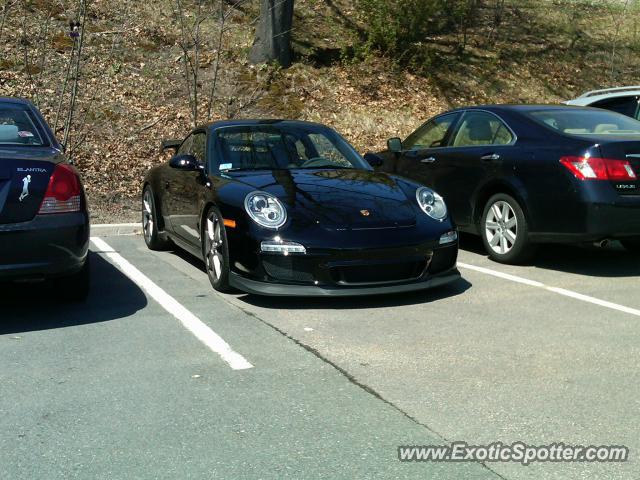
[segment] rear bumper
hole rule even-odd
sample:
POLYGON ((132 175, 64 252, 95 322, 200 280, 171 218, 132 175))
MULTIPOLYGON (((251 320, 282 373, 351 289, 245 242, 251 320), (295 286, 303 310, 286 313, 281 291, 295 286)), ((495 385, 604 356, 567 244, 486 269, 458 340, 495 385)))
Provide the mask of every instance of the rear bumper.
POLYGON ((441 286, 454 282, 461 277, 458 269, 454 268, 448 271, 414 282, 380 286, 344 287, 329 287, 283 284, 256 281, 241 276, 235 273, 230 274, 230 285, 249 294, 270 296, 337 297, 360 296, 410 292, 424 290, 441 286))
MULTIPOLYGON (((640 237, 640 196, 628 196, 611 203, 592 203, 584 205, 576 214, 580 217, 574 231, 562 232, 530 232, 531 241, 538 242, 571 243, 594 242, 606 239, 622 239, 636 237, 640 237)), ((571 223, 576 222, 574 217, 571 223)))
POLYGON ((36 279, 70 275, 80 270, 86 261, 89 247, 89 220, 86 212, 79 213, 36 216, 32 221, 13 224, 0 224, 0 280, 29 279, 36 279))

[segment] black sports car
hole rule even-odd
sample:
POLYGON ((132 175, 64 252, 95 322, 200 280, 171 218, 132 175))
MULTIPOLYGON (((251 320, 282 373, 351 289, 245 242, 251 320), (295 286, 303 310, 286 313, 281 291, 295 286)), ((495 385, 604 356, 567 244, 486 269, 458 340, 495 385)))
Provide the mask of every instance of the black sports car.
POLYGON ((381 171, 396 173, 427 185, 442 194, 460 230, 481 235, 487 251, 494 260, 507 263, 521 262, 531 255, 533 244, 548 242, 579 243, 590 242, 604 243, 617 238, 630 250, 640 251, 640 122, 617 113, 598 109, 565 106, 501 105, 457 109, 432 118, 402 142, 398 137, 388 141, 388 150, 379 154, 385 163, 381 171))
POLYGON ((0 281, 33 281, 49 279, 56 279, 55 284, 59 297, 71 300, 84 300, 89 290, 89 265, 87 261, 89 238, 89 219, 84 191, 78 172, 66 159, 58 142, 38 110, 29 101, 9 98, 0 98, 0 281))
POLYGON ((176 155, 167 163, 152 169, 146 177, 142 196, 144 237, 150 249, 168 248, 171 241, 205 262, 210 281, 215 289, 225 292, 231 287, 254 294, 315 296, 372 294, 418 290, 452 282, 459 277, 456 265, 458 248, 457 233, 440 196, 430 189, 408 180, 372 171, 371 166, 336 132, 322 125, 293 121, 247 121, 218 122, 195 130, 182 142, 165 141, 163 149, 177 149, 176 155))

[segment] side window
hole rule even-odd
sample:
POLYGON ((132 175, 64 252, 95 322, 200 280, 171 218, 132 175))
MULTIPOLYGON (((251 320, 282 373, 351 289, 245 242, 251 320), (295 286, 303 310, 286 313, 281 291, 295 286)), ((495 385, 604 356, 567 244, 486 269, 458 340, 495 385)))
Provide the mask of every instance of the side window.
POLYGON ((403 143, 403 149, 408 150, 413 150, 440 147, 445 146, 446 134, 458 118, 459 114, 451 114, 438 117, 428 122, 413 133, 403 143))
POLYGON ((182 155, 191 153, 191 148, 193 136, 191 135, 185 139, 182 144, 179 148, 177 152, 177 155, 182 155))
POLYGON ((600 108, 616 112, 634 118, 636 118, 638 107, 638 97, 634 96, 629 96, 627 97, 621 97, 610 99, 602 100, 591 105, 593 107, 600 108))
POLYGON ((492 145, 505 145, 510 144, 513 140, 513 135, 507 126, 496 116, 485 112, 472 112, 465 113, 462 122, 455 135, 453 143, 453 147, 492 145))
POLYGON ((206 134, 203 132, 198 132, 192 136, 191 154, 194 155, 199 162, 204 164, 206 159, 206 134))

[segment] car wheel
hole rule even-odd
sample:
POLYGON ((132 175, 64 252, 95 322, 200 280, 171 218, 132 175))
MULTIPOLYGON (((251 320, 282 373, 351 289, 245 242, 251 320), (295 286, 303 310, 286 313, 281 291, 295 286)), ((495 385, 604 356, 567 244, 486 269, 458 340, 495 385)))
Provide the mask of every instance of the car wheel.
POLYGON ((142 223, 145 242, 150 250, 165 250, 170 247, 171 243, 170 241, 159 236, 157 216, 157 212, 153 192, 150 186, 146 186, 143 192, 142 203, 142 223))
POLYGON ((214 289, 221 292, 230 292, 229 279, 230 268, 229 261, 229 251, 226 232, 222 215, 217 209, 212 207, 207 213, 205 223, 203 227, 203 250, 208 277, 214 289))
POLYGON ((81 270, 74 274, 65 278, 56 280, 53 284, 57 294, 57 297, 67 302, 81 303, 87 299, 90 291, 90 265, 89 258, 87 258, 81 270))
POLYGON ((521 263, 532 257, 533 249, 528 237, 528 225, 523 211, 518 202, 510 196, 505 194, 497 194, 490 198, 485 208, 481 223, 482 237, 485 248, 492 259, 501 263, 514 264, 521 263))
POLYGON ((640 238, 631 238, 633 239, 629 239, 621 240, 622 245, 629 251, 636 253, 640 253, 640 238))

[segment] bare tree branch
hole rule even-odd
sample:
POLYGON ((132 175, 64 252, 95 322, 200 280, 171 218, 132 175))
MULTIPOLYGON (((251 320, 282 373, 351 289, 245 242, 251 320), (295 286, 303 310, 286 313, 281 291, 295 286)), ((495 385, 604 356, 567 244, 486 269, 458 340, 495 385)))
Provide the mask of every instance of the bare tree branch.
POLYGON ((18 0, 10 1, 12 0, 5 0, 5 4, 4 4, 2 12, 2 16, 0 20, 0 44, 2 44, 4 30, 4 26, 10 10, 18 3, 18 0))
POLYGON ((622 10, 619 14, 617 19, 614 18, 616 25, 615 31, 612 42, 611 68, 610 78, 613 83, 615 80, 615 60, 617 48, 618 40, 620 33, 621 28, 626 16, 627 9, 629 5, 629 0, 625 0, 622 10))
POLYGON ((80 33, 77 50, 73 83, 72 87, 70 104, 64 133, 63 145, 67 145, 69 140, 70 132, 71 131, 77 98, 79 82, 82 52, 84 42, 87 11, 87 4, 88 0, 79 0, 80 4, 80 33))

